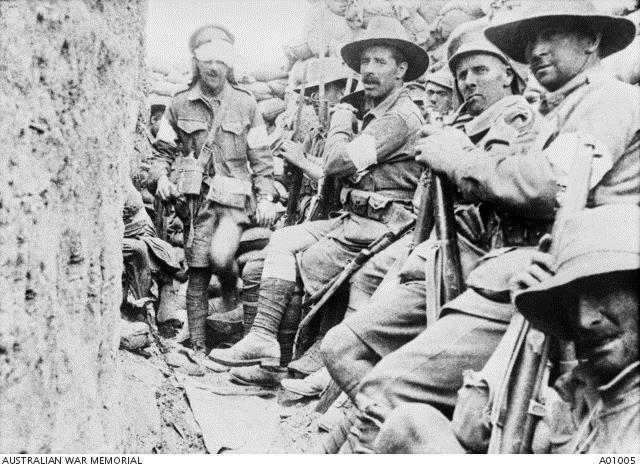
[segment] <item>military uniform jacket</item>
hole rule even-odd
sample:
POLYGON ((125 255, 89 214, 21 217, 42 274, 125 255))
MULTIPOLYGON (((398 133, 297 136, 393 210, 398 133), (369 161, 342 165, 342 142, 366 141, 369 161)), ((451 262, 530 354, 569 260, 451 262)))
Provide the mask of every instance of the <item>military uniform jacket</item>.
POLYGON ((335 122, 333 117, 325 145, 324 158, 324 175, 341 177, 345 186, 366 192, 375 193, 386 199, 410 204, 415 191, 421 171, 413 156, 413 149, 417 133, 424 121, 418 108, 412 101, 406 90, 401 88, 393 92, 375 107, 367 112, 363 118, 362 131, 356 137, 352 122, 335 122))
MULTIPOLYGON (((161 121, 155 145, 156 152, 155 179, 164 174, 168 175, 175 160, 177 149, 185 155, 193 151, 195 158, 209 157, 208 152, 203 150, 213 123, 215 114, 220 107, 222 100, 226 103, 212 150, 213 155, 205 168, 205 177, 208 184, 212 183, 210 178, 215 175, 241 180, 234 186, 245 186, 256 195, 271 197, 276 193, 273 187, 273 159, 268 145, 266 128, 256 102, 249 92, 226 83, 220 95, 208 99, 201 90, 199 82, 189 89, 176 95, 167 109, 161 121)), ((224 204, 223 200, 214 200, 224 204)))

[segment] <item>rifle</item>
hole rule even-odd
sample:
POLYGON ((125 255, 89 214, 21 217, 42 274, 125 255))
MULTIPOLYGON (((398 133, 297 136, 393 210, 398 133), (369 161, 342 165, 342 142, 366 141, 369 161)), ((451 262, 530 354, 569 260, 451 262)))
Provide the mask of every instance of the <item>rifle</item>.
POLYGON ((306 301, 302 305, 303 308, 313 305, 308 314, 300 322, 294 346, 297 342, 301 331, 310 323, 313 318, 330 298, 334 295, 339 288, 371 258, 388 247, 394 242, 403 236, 414 227, 413 221, 396 231, 390 231, 384 234, 364 248, 358 254, 345 268, 339 275, 329 282, 320 290, 314 294, 306 301))
POLYGON ((169 204, 163 201, 158 197, 154 197, 154 223, 157 234, 159 238, 165 241, 168 241, 167 237, 167 218, 170 214, 170 209, 169 204))
MULTIPOLYGON (((292 182, 289 191, 287 206, 285 226, 289 226, 295 224, 297 217, 296 212, 302 186, 303 174, 302 170, 292 164, 287 164, 286 172, 290 173, 292 182)), ((302 137, 300 129, 302 113, 304 107, 308 68, 308 62, 304 68, 302 81, 292 137, 292 141, 298 142, 302 140, 302 137)))
MULTIPOLYGON (((537 421, 545 415, 540 401, 540 394, 545 378, 552 338, 546 335, 536 350, 531 345, 535 338, 531 339, 532 330, 527 320, 523 320, 512 358, 500 388, 493 403, 492 416, 493 427, 488 453, 531 453, 531 446, 537 421)), ((570 172, 573 176, 568 185, 563 201, 552 230, 551 254, 556 255, 554 245, 562 226, 568 217, 585 208, 588 197, 595 143, 580 136, 570 172)), ((569 360, 574 353, 573 346, 567 342, 560 350, 563 360, 569 360)))
MULTIPOLYGON (((317 195, 313 197, 312 204, 307 217, 310 221, 327 218, 335 202, 337 178, 332 176, 325 176, 318 181, 318 191, 317 195)), ((319 114, 320 132, 323 138, 325 138, 329 126, 328 107, 328 102, 325 97, 325 85, 323 81, 320 86, 319 97, 319 114)), ((347 79, 346 90, 351 88, 354 76, 350 73, 347 79)))
MULTIPOLYGON (((464 284, 459 249, 457 241, 456 221, 454 207, 453 187, 445 174, 433 174, 433 195, 427 202, 427 210, 431 204, 433 211, 433 222, 436 232, 436 236, 440 244, 441 252, 443 288, 438 306, 452 300, 464 290, 464 284)), ((442 118, 435 110, 428 108, 426 114, 427 123, 442 126, 442 118)), ((428 222, 421 229, 430 229, 428 222)))

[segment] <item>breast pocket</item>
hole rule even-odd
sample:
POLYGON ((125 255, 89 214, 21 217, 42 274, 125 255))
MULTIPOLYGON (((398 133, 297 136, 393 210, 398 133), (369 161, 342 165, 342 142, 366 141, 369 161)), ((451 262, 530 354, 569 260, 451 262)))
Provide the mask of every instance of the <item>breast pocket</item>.
POLYGON ((181 140, 186 147, 186 153, 193 151, 198 156, 199 152, 206 139, 208 129, 206 121, 195 119, 178 119, 177 126, 179 128, 181 135, 179 135, 181 140))
POLYGON ((248 121, 240 120, 235 121, 226 121, 221 123, 221 143, 225 160, 236 163, 242 163, 246 162, 247 143, 246 138, 248 131, 248 121))

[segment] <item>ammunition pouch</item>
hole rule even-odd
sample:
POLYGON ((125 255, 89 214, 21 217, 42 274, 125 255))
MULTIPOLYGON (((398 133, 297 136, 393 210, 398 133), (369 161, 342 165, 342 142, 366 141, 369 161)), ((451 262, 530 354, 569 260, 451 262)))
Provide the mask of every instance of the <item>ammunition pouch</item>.
POLYGON ((492 229, 490 229, 492 238, 491 243, 492 248, 528 246, 536 246, 543 235, 550 232, 552 221, 546 220, 526 218, 514 215, 507 211, 499 210, 494 217, 492 229))
POLYGON ((510 303, 510 281, 513 276, 527 268, 531 262, 531 258, 536 249, 532 247, 508 247, 505 248, 493 250, 484 256, 480 261, 477 267, 470 273, 466 279, 467 286, 475 291, 482 296, 490 300, 501 303, 510 303))
POLYGON ((398 201, 378 193, 348 188, 343 188, 340 193, 340 201, 344 209, 354 214, 374 220, 390 226, 398 226, 405 225, 413 220, 413 215, 411 211, 411 201, 398 201))
POLYGON ((247 203, 250 199, 252 195, 252 186, 250 182, 242 179, 215 174, 208 179, 209 190, 206 198, 221 205, 233 208, 243 209, 247 209, 247 203))

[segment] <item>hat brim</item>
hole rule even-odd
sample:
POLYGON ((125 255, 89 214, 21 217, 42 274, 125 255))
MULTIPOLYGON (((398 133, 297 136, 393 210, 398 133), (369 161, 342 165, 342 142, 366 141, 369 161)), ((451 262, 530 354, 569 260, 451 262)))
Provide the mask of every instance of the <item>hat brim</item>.
MULTIPOLYGON (((305 86, 305 96, 309 96, 318 91, 321 84, 318 80, 313 82, 309 83, 305 86)), ((356 89, 359 82, 356 78, 352 80, 351 90, 345 90, 345 93, 348 94, 356 89)), ((346 87, 347 78, 336 78, 338 79, 331 80, 324 83, 326 86, 331 83, 343 81, 346 87)), ((302 86, 297 86, 292 90, 297 93, 300 93, 302 86)))
POLYGON ((605 255, 601 252, 594 252, 589 255, 584 255, 562 266, 558 273, 537 285, 517 293, 514 298, 515 305, 521 314, 531 322, 534 327, 550 335, 567 340, 575 339, 568 326, 568 318, 565 311, 561 310, 559 304, 566 287, 579 280, 596 276, 618 272, 630 272, 639 270, 638 257, 634 258, 626 252, 607 251, 605 255))
POLYGON ((484 32, 486 38, 513 60, 523 63, 527 63, 525 51, 528 43, 535 39, 540 31, 549 26, 550 22, 563 23, 576 20, 586 22, 594 31, 602 34, 600 49, 601 57, 605 57, 621 50, 628 46, 634 39, 636 34, 636 28, 633 22, 627 18, 602 15, 556 15, 543 14, 518 20, 511 21, 487 27, 484 32))
POLYGON ((353 70, 360 73, 360 64, 362 52, 368 48, 376 46, 389 47, 393 47, 401 51, 406 57, 408 68, 404 78, 405 82, 416 80, 425 73, 429 65, 429 56, 426 51, 416 44, 402 39, 388 38, 369 38, 355 41, 344 45, 341 50, 341 55, 346 64, 353 70))

